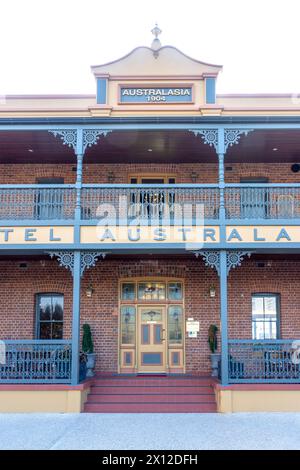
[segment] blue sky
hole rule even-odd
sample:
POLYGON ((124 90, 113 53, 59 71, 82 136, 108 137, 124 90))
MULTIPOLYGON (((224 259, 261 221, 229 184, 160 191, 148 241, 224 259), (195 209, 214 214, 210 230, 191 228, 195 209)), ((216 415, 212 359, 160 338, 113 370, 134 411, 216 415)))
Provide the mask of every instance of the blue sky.
POLYGON ((93 76, 90 71, 90 65, 117 59, 138 45, 151 45, 152 36, 150 32, 156 20, 163 32, 160 38, 163 45, 171 44, 196 59, 224 65, 224 70, 218 81, 218 92, 281 92, 300 93, 300 57, 299 52, 300 34, 299 30, 300 0, 250 0, 183 0, 123 0, 0 0, 0 95, 25 93, 94 93, 95 89, 93 76))

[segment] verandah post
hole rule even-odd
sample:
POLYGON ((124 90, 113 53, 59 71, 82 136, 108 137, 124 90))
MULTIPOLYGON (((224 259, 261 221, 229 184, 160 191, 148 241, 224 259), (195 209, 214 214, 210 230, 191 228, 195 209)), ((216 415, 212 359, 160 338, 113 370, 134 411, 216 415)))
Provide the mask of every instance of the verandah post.
POLYGON ((75 215, 75 219, 78 223, 79 222, 81 218, 81 200, 82 182, 83 160, 83 156, 84 152, 83 147, 83 129, 77 129, 76 152, 77 163, 76 182, 76 200, 75 215))
MULTIPOLYGON (((227 305, 228 301, 227 294, 227 254, 226 250, 220 250, 220 268, 219 272, 220 276, 220 311, 221 333, 221 379, 222 385, 228 385, 228 324, 227 305)), ((224 168, 225 146, 225 128, 218 128, 218 147, 217 145, 219 177, 218 176, 219 189, 219 206, 220 238, 225 241, 226 238, 226 219, 225 196, 225 173, 224 168)))
POLYGON ((226 250, 221 250, 220 255, 220 310, 221 332, 221 381, 222 385, 228 385, 228 323, 227 286, 227 254, 226 250))
POLYGON ((225 225, 226 214, 225 207, 225 174, 224 167, 225 145, 225 131, 223 127, 218 130, 218 142, 217 146, 218 162, 218 174, 219 196, 219 216, 221 225, 225 225))
MULTIPOLYGON (((79 382, 79 365, 80 343, 80 302, 81 280, 81 251, 75 251, 74 254, 73 279, 73 294, 72 317, 72 364, 71 381, 72 385, 77 385, 79 382)), ((81 206, 82 175, 83 163, 83 129, 77 129, 76 150, 77 165, 76 182, 76 203, 75 212, 74 235, 74 239, 75 243, 80 243, 81 206)))
POLYGON ((81 251, 75 251, 74 254, 73 279, 73 300, 72 323, 72 364, 71 381, 72 385, 77 385, 79 382, 79 365, 80 343, 80 299, 81 277, 81 251))

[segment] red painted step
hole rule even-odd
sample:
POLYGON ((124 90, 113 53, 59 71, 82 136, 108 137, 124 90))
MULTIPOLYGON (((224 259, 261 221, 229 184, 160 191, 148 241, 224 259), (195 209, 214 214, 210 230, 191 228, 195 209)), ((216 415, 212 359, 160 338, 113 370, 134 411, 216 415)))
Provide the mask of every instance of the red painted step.
MULTIPOLYGON (((106 394, 121 394, 125 395, 128 394, 143 393, 160 394, 164 393, 165 394, 169 393, 172 394, 176 393, 176 386, 166 386, 168 385, 160 386, 113 386, 107 385, 103 386, 97 385, 92 387, 91 392, 99 395, 106 394)), ((208 394, 212 393, 212 388, 209 386, 184 386, 179 387, 181 394, 195 394, 199 393, 204 394, 208 394)))
POLYGON ((187 379, 186 381, 182 379, 178 380, 171 378, 173 379, 164 378, 166 379, 147 379, 143 378, 139 379, 140 378, 124 379, 106 379, 106 378, 102 380, 100 379, 93 380, 93 385, 105 386, 103 385, 124 386, 163 386, 167 385, 172 386, 200 386, 202 385, 211 386, 212 382, 208 379, 204 380, 204 379, 200 380, 194 379, 187 379))
POLYGON ((211 377, 201 377, 181 376, 177 377, 163 376, 127 376, 101 377, 97 376, 94 380, 84 408, 84 412, 106 413, 204 413, 217 411, 211 377))
POLYGON ((155 395, 149 394, 141 394, 115 395, 100 395, 92 393, 89 396, 88 403, 187 403, 195 403, 199 404, 199 402, 204 403, 215 403, 215 399, 214 395, 210 394, 202 395, 169 394, 163 395, 159 394, 155 395))
POLYGON ((141 404, 133 403, 130 404, 126 403, 87 403, 85 406, 84 412, 91 413, 89 412, 98 413, 200 413, 217 412, 216 404, 201 404, 179 403, 174 404, 172 403, 145 403, 141 404))

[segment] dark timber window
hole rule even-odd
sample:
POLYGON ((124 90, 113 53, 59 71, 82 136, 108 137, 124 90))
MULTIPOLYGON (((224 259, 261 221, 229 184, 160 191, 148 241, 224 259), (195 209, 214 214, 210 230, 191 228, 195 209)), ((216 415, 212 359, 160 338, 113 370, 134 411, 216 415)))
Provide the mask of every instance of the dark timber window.
POLYGON ((61 294, 49 294, 37 294, 36 299, 36 307, 37 329, 37 339, 46 339, 44 340, 54 339, 58 340, 63 338, 63 323, 64 301, 64 296, 61 294))
POLYGON ((279 327, 280 323, 279 308, 279 294, 252 294, 252 338, 257 340, 272 339, 279 339, 279 327))
POLYGON ((50 187, 53 185, 59 185, 64 184, 64 178, 50 178, 42 177, 37 179, 37 184, 43 185, 47 185, 49 188, 43 188, 36 192, 35 197, 35 204, 36 218, 40 220, 59 219, 63 218, 63 191, 54 187, 50 187))
POLYGON ((242 188, 241 195, 241 213, 244 218, 267 218, 269 215, 269 205, 268 194, 265 187, 258 187, 254 188, 250 186, 247 187, 247 184, 268 184, 268 178, 262 177, 258 177, 256 178, 241 178, 240 183, 245 184, 245 188, 242 188))

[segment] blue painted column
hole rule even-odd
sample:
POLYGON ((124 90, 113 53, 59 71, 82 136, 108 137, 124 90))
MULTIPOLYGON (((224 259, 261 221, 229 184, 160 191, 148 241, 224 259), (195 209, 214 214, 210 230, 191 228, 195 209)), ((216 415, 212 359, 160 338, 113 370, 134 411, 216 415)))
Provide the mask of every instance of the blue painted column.
POLYGON ((72 323, 72 371, 71 382, 73 386, 79 383, 79 364, 80 342, 80 305, 81 271, 81 251, 75 251, 74 254, 73 281, 73 300, 72 323))
MULTIPOLYGON (((82 184, 83 162, 83 130, 78 128, 77 133, 77 137, 76 152, 77 162, 76 185, 76 199, 75 218, 76 222, 80 221, 81 219, 81 196, 82 184)), ((79 241, 77 240, 75 239, 75 241, 79 241)))
POLYGON ((226 250, 221 250, 220 255, 220 310, 221 332, 221 379, 222 385, 228 385, 228 315, 227 308, 228 310, 227 287, 227 254, 226 250))
MULTIPOLYGON (((79 383, 79 364, 80 342, 80 303, 81 281, 81 251, 75 251, 74 254, 73 279, 73 294, 72 327, 72 385, 75 385, 79 383)), ((83 167, 83 129, 77 129, 76 155, 77 159, 76 190, 76 202, 74 228, 74 243, 80 243, 81 206, 82 177, 83 167)))
POLYGON ((224 196, 225 190, 225 172, 224 167, 225 145, 225 132, 222 128, 218 130, 218 144, 217 148, 218 160, 218 180, 220 199, 220 211, 219 213, 222 225, 225 225, 225 194, 224 196))
MULTIPOLYGON (((227 254, 226 250, 221 250, 220 255, 220 311, 221 333, 221 352, 222 356, 221 365, 221 377, 222 385, 228 385, 228 323, 227 310, 228 306, 227 291, 227 254)), ((225 174, 224 167, 225 145, 225 132, 223 127, 218 130, 218 146, 217 150, 218 154, 219 170, 219 178, 218 185, 219 183, 220 206, 219 210, 220 224, 220 238, 223 243, 226 239, 226 221, 225 198, 225 174)))

